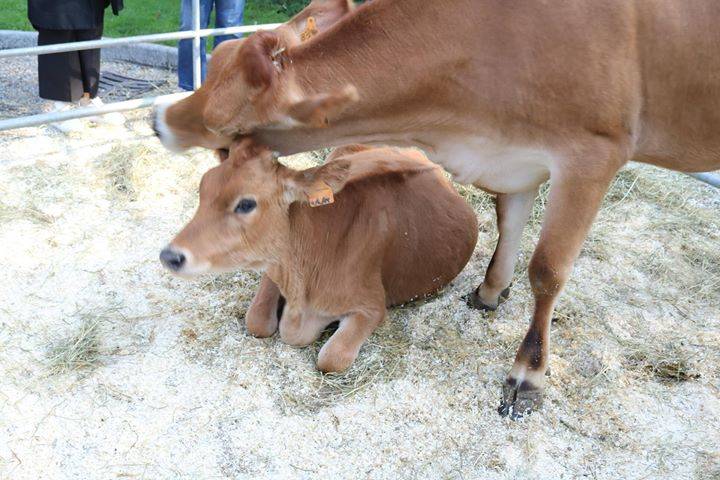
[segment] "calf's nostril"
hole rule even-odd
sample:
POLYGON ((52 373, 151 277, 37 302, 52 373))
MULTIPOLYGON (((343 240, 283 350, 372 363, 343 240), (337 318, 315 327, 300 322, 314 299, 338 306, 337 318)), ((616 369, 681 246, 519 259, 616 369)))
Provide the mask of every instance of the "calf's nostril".
POLYGON ((184 255, 180 252, 178 252, 170 248, 166 248, 161 251, 160 256, 160 260, 163 265, 167 268, 173 271, 178 271, 184 264, 186 259, 184 255))

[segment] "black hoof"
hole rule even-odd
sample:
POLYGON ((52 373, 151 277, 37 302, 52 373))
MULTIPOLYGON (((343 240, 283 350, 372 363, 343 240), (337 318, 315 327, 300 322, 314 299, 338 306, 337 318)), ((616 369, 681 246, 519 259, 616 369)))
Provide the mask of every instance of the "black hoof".
POLYGON ((469 307, 485 311, 495 311, 498 307, 501 304, 509 298, 511 284, 501 292, 498 299, 497 304, 494 306, 488 305, 483 302, 479 295, 479 287, 465 297, 466 302, 469 307))
POLYGON ((508 378, 502 388, 502 397, 498 412, 502 417, 509 416, 511 420, 517 420, 528 415, 542 406, 543 395, 542 390, 534 386, 528 382, 523 382, 518 386, 514 379, 508 378))
POLYGON ((508 299, 510 294, 510 289, 512 285, 511 283, 511 285, 505 288, 500 294, 500 303, 508 299))

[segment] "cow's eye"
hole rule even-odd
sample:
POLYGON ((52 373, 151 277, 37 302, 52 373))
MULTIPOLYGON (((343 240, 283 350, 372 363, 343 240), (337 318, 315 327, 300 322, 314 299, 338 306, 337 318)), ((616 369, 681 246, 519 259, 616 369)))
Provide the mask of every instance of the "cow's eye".
POLYGON ((235 209, 235 213, 245 214, 249 213, 255 209, 257 205, 256 200, 248 198, 242 198, 239 202, 235 209))

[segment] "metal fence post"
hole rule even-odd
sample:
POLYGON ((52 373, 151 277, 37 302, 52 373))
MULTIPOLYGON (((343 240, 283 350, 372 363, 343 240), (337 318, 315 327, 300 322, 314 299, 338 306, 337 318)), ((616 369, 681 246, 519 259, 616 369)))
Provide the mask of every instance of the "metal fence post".
POLYGON ((200 49, 201 45, 200 28, 200 0, 192 0, 193 32, 194 30, 193 43, 193 87, 195 91, 200 87, 202 79, 201 62, 201 54, 200 49))

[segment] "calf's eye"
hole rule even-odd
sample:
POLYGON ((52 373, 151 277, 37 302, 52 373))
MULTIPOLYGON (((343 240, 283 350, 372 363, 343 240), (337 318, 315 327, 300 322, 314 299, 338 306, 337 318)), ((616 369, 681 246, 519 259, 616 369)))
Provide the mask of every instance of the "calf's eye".
POLYGON ((254 199, 246 198, 242 198, 239 202, 235 209, 235 213, 246 214, 250 212, 256 208, 257 203, 254 199))

